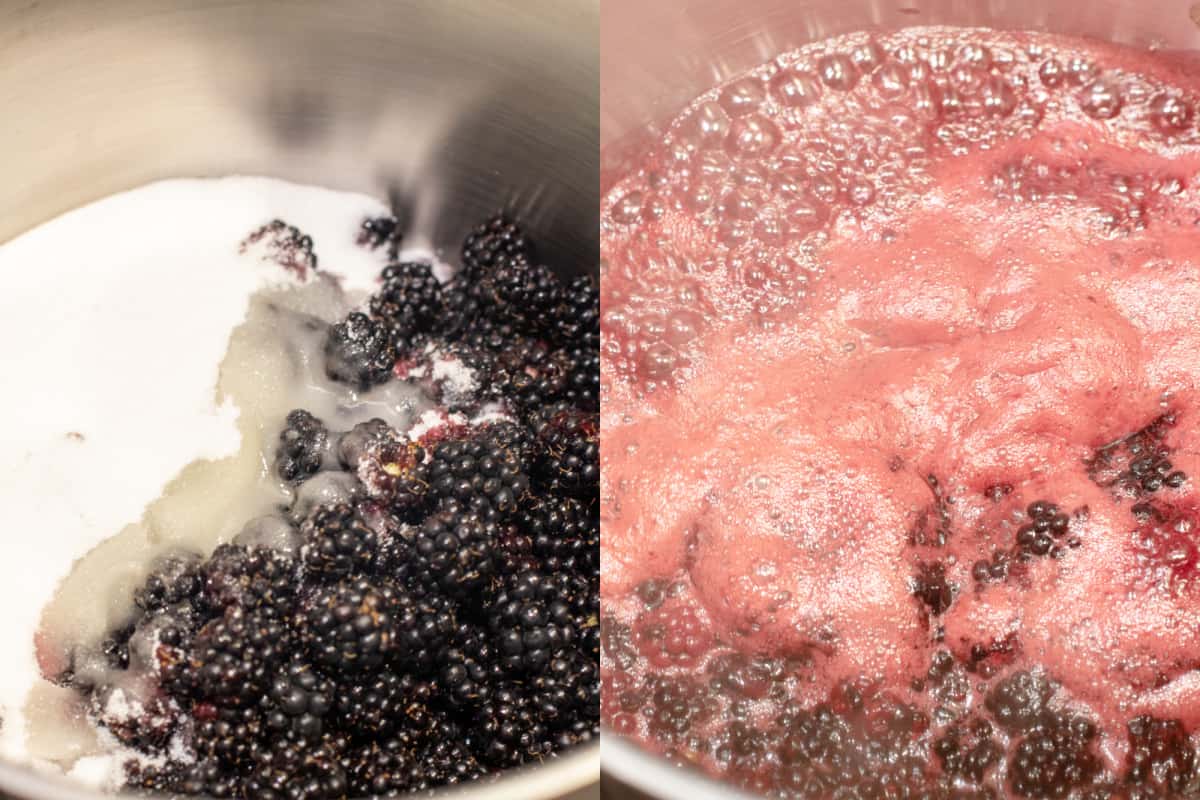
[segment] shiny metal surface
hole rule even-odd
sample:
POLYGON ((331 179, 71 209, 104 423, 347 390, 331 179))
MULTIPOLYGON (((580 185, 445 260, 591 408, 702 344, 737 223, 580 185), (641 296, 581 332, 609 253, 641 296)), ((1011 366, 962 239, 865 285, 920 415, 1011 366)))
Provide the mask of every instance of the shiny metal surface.
MULTIPOLYGON (((952 25, 1037 30, 1095 37, 1132 45, 1175 50, 1200 50, 1200 3, 1189 0, 991 0, 982 3, 957 0, 681 0, 649 4, 641 0, 604 0, 601 18, 601 105, 602 187, 621 175, 623 159, 655 124, 665 122, 698 93, 779 53, 821 38, 860 30, 889 29, 917 25, 952 25)), ((741 797, 732 789, 654 758, 606 731, 602 748, 604 772, 655 798, 701 800, 741 797)))
MULTIPOLYGON (((594 270, 597 262, 599 2, 585 0, 0 0, 0 164, 0 242, 79 204, 159 178, 233 174, 259 174, 394 197, 411 221, 411 236, 454 251, 468 227, 504 205, 527 222, 549 262, 573 271, 594 270)), ((599 797, 597 744, 533 769, 456 793, 478 800, 599 797)), ((0 763, 0 796, 86 800, 99 796, 25 770, 0 763)))

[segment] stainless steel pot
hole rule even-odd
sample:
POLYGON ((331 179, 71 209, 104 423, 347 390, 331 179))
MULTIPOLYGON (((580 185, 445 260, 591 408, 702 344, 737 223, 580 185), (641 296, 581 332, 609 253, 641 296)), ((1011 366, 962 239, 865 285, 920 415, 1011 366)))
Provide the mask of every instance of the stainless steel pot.
MULTIPOLYGON (((623 158, 636 147, 645 130, 668 120, 689 100, 719 82, 813 40, 859 30, 888 29, 917 25, 950 25, 1039 30, 1094 37, 1134 45, 1176 50, 1200 50, 1200 3, 1187 0, 990 0, 984 3, 955 0, 677 0, 650 4, 641 0, 604 0, 601 21, 603 52, 601 75, 601 134, 603 185, 620 176, 623 158)), ((654 797, 699 800, 740 797, 732 789, 649 756, 607 731, 601 748, 604 773, 654 797)))
MULTIPOLYGON (((599 4, 597 0, 128 0, 0 0, 0 164, 0 241, 82 203, 159 178, 243 173, 269 175, 332 187, 392 196, 410 219, 413 236, 453 252, 470 226, 503 205, 526 221, 550 262, 572 271, 594 270, 597 262, 599 4)), ((497 781, 464 789, 464 798, 598 798, 599 747, 594 745, 497 781)), ((94 800, 100 796, 12 765, 0 764, 0 796, 94 800)))

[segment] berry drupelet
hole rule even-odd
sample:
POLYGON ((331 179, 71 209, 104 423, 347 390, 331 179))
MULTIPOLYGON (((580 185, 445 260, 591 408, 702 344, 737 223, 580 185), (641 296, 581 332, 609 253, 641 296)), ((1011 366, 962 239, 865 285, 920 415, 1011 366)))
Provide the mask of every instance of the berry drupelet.
POLYGON ((352 572, 368 572, 378 549, 377 537, 374 531, 363 522, 356 509, 347 504, 319 507, 301 526, 303 543, 301 551, 305 567, 313 573, 336 579, 352 572))
POLYGON ((390 335, 384 325, 359 312, 352 312, 341 322, 331 327, 325 344, 326 372, 329 378, 348 385, 360 391, 385 382, 390 379, 396 358, 390 335))

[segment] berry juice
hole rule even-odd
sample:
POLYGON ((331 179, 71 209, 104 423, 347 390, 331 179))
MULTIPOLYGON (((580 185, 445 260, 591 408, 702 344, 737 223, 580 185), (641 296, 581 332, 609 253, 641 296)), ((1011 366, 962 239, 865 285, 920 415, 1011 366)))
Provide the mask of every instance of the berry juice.
POLYGON ((885 36, 850 35, 787 53, 702 95, 639 152, 601 200, 602 332, 603 718, 612 730, 750 789, 780 797, 1161 797, 1189 795, 1200 782, 1195 750, 1200 719, 1200 504, 1195 483, 1200 455, 1200 76, 1180 58, 1051 35, 951 29, 913 29, 885 36))

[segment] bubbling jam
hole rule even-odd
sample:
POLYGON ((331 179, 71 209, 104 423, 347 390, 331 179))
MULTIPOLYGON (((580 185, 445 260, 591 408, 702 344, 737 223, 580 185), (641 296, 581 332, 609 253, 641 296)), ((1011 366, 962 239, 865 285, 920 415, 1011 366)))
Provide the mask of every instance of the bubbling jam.
POLYGON ((1200 393, 1200 70, 1186 57, 1041 34, 929 28, 829 39, 779 57, 702 95, 607 179, 602 204, 602 332, 603 718, 610 729, 749 789, 776 797, 1175 797, 1200 792, 1196 731, 1200 724, 1200 393))

